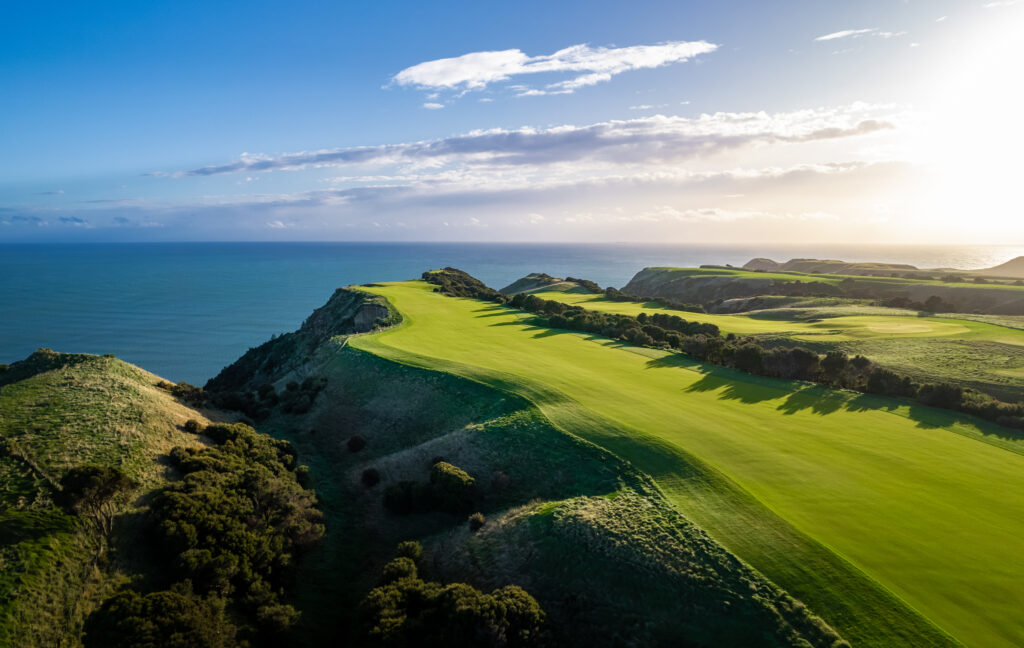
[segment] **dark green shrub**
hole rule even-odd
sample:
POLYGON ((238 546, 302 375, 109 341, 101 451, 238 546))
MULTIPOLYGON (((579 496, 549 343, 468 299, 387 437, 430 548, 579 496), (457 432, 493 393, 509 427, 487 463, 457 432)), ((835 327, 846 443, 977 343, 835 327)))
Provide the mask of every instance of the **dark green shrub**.
POLYGON ((485 524, 486 520, 484 514, 477 512, 469 516, 468 520, 468 524, 471 531, 475 532, 482 528, 485 524))
POLYGON ((225 617, 223 600, 213 597, 205 599, 195 595, 187 582, 175 586, 169 590, 151 593, 144 596, 134 591, 124 591, 108 599, 88 617, 84 626, 83 644, 87 648, 229 648, 235 646, 236 629, 225 617))
POLYGON ((432 467, 430 479, 430 494, 433 506, 440 510, 455 514, 464 513, 471 509, 476 496, 476 486, 475 479, 461 469, 449 463, 441 461, 432 467))
POLYGON ((183 426, 183 430, 188 433, 197 434, 202 430, 201 424, 197 420, 193 419, 188 419, 183 426))
POLYGON ((405 557, 396 557, 384 566, 380 580, 381 584, 387 584, 405 578, 416 578, 418 574, 417 568, 415 563, 411 558, 405 557))
POLYGON ((361 481, 363 485, 369 488, 377 485, 380 481, 379 471, 374 468, 367 468, 362 472, 361 481))
POLYGON ((918 400, 926 405, 951 409, 958 408, 963 399, 963 389, 959 386, 947 383, 942 383, 938 384, 927 384, 922 386, 918 393, 918 400))
POLYGON ((365 447, 366 443, 365 439, 358 435, 356 435, 349 438, 347 442, 347 448, 349 452, 355 453, 361 451, 365 447))
POLYGON ((137 485, 117 467, 98 465, 87 465, 70 469, 60 480, 60 490, 55 496, 55 500, 60 506, 73 513, 94 516, 108 532, 119 499, 137 485))
POLYGON ((405 557, 417 562, 423 553, 422 545, 416 541, 403 541, 398 544, 397 549, 397 555, 400 557, 405 557))

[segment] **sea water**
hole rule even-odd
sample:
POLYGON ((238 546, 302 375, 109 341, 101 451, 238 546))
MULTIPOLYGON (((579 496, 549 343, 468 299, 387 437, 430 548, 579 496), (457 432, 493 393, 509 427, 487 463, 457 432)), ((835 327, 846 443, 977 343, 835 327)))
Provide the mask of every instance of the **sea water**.
POLYGON ((923 267, 981 268, 996 265, 1024 253, 1024 249, 1008 247, 911 247, 624 245, 362 243, 145 243, 137 244, 0 244, 0 363, 20 360, 41 346, 65 352, 110 353, 169 379, 202 384, 248 349, 277 334, 293 330, 339 286, 416 278, 428 269, 451 266, 465 270, 497 289, 531 272, 590 279, 604 286, 622 287, 637 272, 647 266, 741 265, 755 256, 783 261, 795 257, 836 258, 851 261, 903 262, 923 267))

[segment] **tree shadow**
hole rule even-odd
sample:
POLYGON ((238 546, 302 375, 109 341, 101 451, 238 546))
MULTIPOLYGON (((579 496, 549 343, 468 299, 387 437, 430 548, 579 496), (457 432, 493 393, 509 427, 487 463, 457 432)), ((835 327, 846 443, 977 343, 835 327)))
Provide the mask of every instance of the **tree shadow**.
POLYGON ((732 375, 723 375, 712 369, 699 380, 684 390, 689 393, 699 393, 720 390, 719 399, 724 400, 736 400, 746 404, 753 404, 778 398, 778 390, 773 388, 749 382, 739 381, 732 375))
POLYGON ((676 367, 687 368, 698 367, 701 363, 680 353, 670 353, 662 357, 649 360, 646 364, 646 368, 651 369, 657 368, 676 367))
POLYGON ((891 412, 895 410, 901 405, 905 403, 890 397, 886 398, 869 394, 860 394, 846 402, 846 409, 851 412, 864 412, 874 410, 886 411, 891 412))
POLYGON ((777 409, 785 415, 792 415, 808 409, 814 414, 826 415, 836 412, 844 406, 846 399, 838 394, 831 393, 828 388, 820 386, 812 386, 792 392, 786 400, 777 409))

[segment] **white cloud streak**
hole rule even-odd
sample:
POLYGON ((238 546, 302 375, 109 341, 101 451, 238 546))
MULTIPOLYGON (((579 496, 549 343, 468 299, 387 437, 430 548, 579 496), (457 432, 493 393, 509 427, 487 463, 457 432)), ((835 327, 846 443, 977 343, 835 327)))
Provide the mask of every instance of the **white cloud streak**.
POLYGON ((905 31, 893 32, 887 31, 883 31, 878 28, 866 28, 862 29, 851 29, 839 31, 823 35, 815 38, 814 41, 828 41, 849 38, 858 38, 870 36, 888 39, 905 35, 909 32, 905 31))
POLYGON ((664 163, 712 156, 718 153, 747 146, 799 143, 862 136, 895 128, 895 122, 881 109, 865 104, 854 104, 849 106, 778 113, 713 113, 694 118, 658 115, 636 119, 609 121, 583 126, 566 125, 544 129, 491 129, 437 140, 388 145, 346 148, 284 154, 275 156, 246 154, 234 162, 176 172, 157 172, 151 175, 179 177, 261 172, 331 166, 414 164, 442 165, 451 163, 500 166, 545 165, 568 162, 601 161, 617 164, 664 163))
POLYGON ((549 55, 529 56, 520 49, 474 52, 455 57, 426 61, 404 69, 392 77, 391 84, 435 91, 444 90, 460 93, 483 89, 490 85, 524 75, 547 73, 576 73, 572 78, 550 83, 541 88, 520 88, 517 94, 521 97, 554 94, 570 94, 581 88, 608 81, 614 76, 627 71, 656 68, 687 61, 699 55, 716 51, 718 45, 702 41, 675 41, 658 44, 623 47, 594 47, 584 44, 573 45, 549 55))

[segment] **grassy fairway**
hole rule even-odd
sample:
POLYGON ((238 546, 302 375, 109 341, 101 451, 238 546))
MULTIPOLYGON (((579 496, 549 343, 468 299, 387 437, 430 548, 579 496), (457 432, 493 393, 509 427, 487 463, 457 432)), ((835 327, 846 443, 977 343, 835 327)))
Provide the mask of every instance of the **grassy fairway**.
POLYGON ((668 312, 688 320, 713 323, 724 333, 792 339, 823 352, 837 348, 850 354, 863 354, 879 364, 896 369, 921 382, 944 380, 981 390, 1006 401, 1018 401, 1024 391, 1024 329, 1011 327, 1020 325, 1024 318, 994 318, 999 324, 974 320, 915 316, 910 311, 860 306, 841 306, 754 312, 750 314, 705 314, 666 310, 655 302, 640 303, 611 301, 600 295, 548 291, 535 294, 539 297, 581 306, 591 310, 632 315, 642 312, 668 312))
POLYGON ((929 338, 940 337, 965 340, 989 341, 1024 346, 1024 331, 976 321, 931 317, 888 315, 842 315, 814 321, 778 319, 739 314, 723 315, 670 311, 659 306, 656 302, 640 303, 611 301, 600 295, 551 291, 535 293, 537 297, 559 301, 598 311, 634 315, 644 312, 669 312, 689 320, 716 324, 725 333, 734 333, 738 335, 783 334, 805 341, 835 342, 879 338, 929 338))
POLYGON ((531 398, 554 423, 606 447, 652 475, 682 511, 779 584, 801 598, 857 645, 937 645, 943 638, 895 601, 893 594, 967 646, 1012 646, 1024 644, 1024 560, 1024 448, 999 437, 1000 429, 927 408, 715 369, 661 351, 635 348, 579 334, 534 328, 521 312, 476 301, 441 297, 423 282, 407 282, 367 289, 390 299, 406 318, 402 327, 351 340, 354 346, 395 360, 442 369, 501 386, 531 398))

